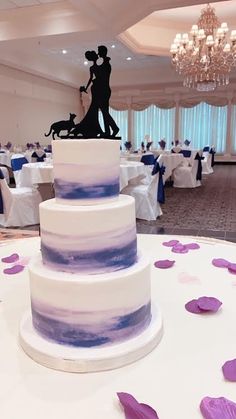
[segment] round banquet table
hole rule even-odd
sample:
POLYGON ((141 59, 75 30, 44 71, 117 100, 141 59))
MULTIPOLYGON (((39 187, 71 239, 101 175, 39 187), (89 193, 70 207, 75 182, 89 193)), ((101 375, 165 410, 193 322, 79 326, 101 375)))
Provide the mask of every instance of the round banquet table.
POLYGON ((43 162, 37 162, 33 163, 23 164, 20 176, 20 182, 21 186, 26 187, 32 186, 35 184, 48 183, 52 183, 53 181, 53 168, 52 164, 50 164, 43 162))
MULTIPOLYGON (((235 326, 236 310, 236 277, 223 268, 216 268, 211 264, 212 258, 223 258, 236 262, 236 246, 232 243, 203 238, 177 237, 151 235, 138 235, 138 247, 150 257, 152 268, 152 302, 160 307, 164 323, 164 335, 158 346, 148 355, 137 362, 121 368, 104 372, 84 374, 75 374, 51 370, 36 363, 27 356, 19 346, 18 339, 19 324, 23 314, 30 306, 29 284, 27 270, 12 276, 7 276, 2 273, 6 265, 1 262, 0 303, 1 314, 0 319, 1 343, 0 348, 1 360, 0 377, 1 417, 5 419, 14 419, 18 417, 28 419, 56 418, 61 419, 124 419, 125 415, 117 399, 116 392, 129 392, 140 402, 150 404, 157 412, 160 419, 202 419, 199 407, 200 402, 204 396, 218 397, 223 396, 236 402, 235 383, 226 382, 223 377, 221 367, 225 361, 236 357, 236 330, 235 326), (222 306, 216 314, 198 315, 187 312, 184 307, 186 302, 204 295, 213 296, 222 301, 222 306), (176 237, 183 243, 196 242, 201 246, 199 250, 191 250, 186 254, 175 254, 161 243, 176 237), (153 266, 153 261, 167 258, 175 261, 175 265, 169 269, 158 269, 153 266)), ((40 238, 29 238, 10 242, 1 242, 0 248, 1 258, 15 252, 19 253, 20 257, 33 255, 39 250, 40 238)))
MULTIPOLYGON (((22 166, 20 182, 21 186, 33 186, 34 184, 51 183, 53 182, 53 165, 45 162, 37 162, 35 163, 29 163, 22 166)), ((136 178, 141 179, 145 177, 146 175, 144 164, 140 162, 129 162, 127 161, 120 164, 120 190, 121 190, 128 185, 129 180, 136 178)))
POLYGON ((4 153, 0 153, 0 164, 5 165, 9 167, 11 167, 11 153, 9 152, 2 152, 4 153))

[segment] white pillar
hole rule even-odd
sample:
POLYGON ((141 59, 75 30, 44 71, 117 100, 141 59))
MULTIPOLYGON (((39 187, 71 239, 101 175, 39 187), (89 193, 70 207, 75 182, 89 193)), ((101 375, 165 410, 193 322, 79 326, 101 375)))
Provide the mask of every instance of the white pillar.
POLYGON ((179 95, 176 95, 175 98, 176 109, 175 114, 175 123, 174 138, 173 140, 179 139, 179 120, 180 116, 179 107, 179 95))
POLYGON ((229 156, 232 154, 232 143, 231 126, 232 108, 232 98, 231 94, 229 98, 228 96, 227 114, 227 119, 226 138, 226 149, 225 153, 228 157, 229 156))

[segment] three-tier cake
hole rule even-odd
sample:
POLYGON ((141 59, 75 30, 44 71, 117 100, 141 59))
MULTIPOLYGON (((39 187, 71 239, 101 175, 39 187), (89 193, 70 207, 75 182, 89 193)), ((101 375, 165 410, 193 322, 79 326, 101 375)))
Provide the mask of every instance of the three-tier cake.
POLYGON ((27 313, 22 321, 20 333, 21 344, 27 354, 40 363, 49 367, 68 371, 83 372, 110 369, 132 362, 143 356, 154 348, 160 339, 162 332, 162 323, 159 311, 151 304, 150 263, 137 248, 135 205, 133 197, 119 194, 120 142, 116 140, 90 139, 88 140, 60 140, 52 142, 55 198, 40 204, 41 251, 31 262, 29 268, 31 300, 31 314, 27 313))

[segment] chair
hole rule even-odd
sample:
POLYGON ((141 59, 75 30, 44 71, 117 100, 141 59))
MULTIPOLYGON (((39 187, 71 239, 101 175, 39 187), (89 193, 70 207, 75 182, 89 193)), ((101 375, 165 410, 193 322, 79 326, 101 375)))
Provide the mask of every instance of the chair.
POLYGON ((202 163, 202 173, 205 174, 209 174, 213 173, 212 164, 212 154, 210 154, 210 146, 205 146, 203 149, 203 155, 202 153, 203 158, 202 163))
POLYGON ((34 189, 26 187, 18 188, 9 188, 4 177, 3 173, 0 168, 0 225, 6 227, 21 227, 29 225, 34 225, 39 223, 39 205, 42 199, 38 191, 34 189))
POLYGON ((0 169, 2 170, 4 177, 5 178, 8 185, 10 184, 10 179, 9 172, 7 167, 1 166, 0 169))
POLYGON ((201 185, 201 158, 197 152, 195 159, 191 161, 191 154, 192 154, 191 150, 182 150, 181 153, 185 156, 184 162, 173 170, 173 186, 179 188, 193 188, 197 187, 201 185))
POLYGON ((155 161, 155 158, 153 154, 145 154, 147 155, 143 155, 141 159, 141 162, 145 164, 143 165, 147 165, 149 166, 154 165, 155 161))
POLYGON ((32 162, 43 162, 46 157, 46 153, 42 150, 36 150, 36 152, 35 150, 31 156, 32 162))
POLYGON ((13 154, 11 158, 11 166, 13 173, 16 185, 16 187, 19 187, 20 185, 20 173, 23 165, 28 163, 28 161, 24 155, 22 154, 13 154))
MULTIPOLYGON (((162 178, 162 174, 160 170, 154 174, 148 184, 141 183, 138 185, 129 185, 122 190, 121 193, 134 197, 135 201, 136 218, 142 219, 150 221, 151 220, 156 220, 157 217, 162 215, 162 211, 160 205, 158 201, 158 189, 159 179, 162 178)), ((156 168, 160 168, 158 163, 156 163, 156 168)))

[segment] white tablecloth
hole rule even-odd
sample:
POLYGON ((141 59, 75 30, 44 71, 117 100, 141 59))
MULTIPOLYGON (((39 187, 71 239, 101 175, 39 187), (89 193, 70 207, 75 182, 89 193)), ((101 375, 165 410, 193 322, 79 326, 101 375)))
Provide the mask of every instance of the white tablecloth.
POLYGON ((120 190, 121 190, 128 185, 129 180, 137 179, 136 180, 137 182, 142 179, 146 177, 146 173, 144 164, 140 162, 128 161, 121 163, 120 166, 120 190))
POLYGON ((31 163, 25 164, 22 166, 20 182, 21 186, 32 186, 35 184, 48 183, 52 183, 53 181, 53 168, 52 164, 47 164, 44 162, 34 162, 36 163, 31 163))
POLYGON ((159 164, 163 164, 165 167, 165 172, 163 176, 163 182, 165 183, 166 181, 171 175, 174 169, 181 164, 184 160, 184 158, 182 154, 161 154, 158 159, 159 164))
MULTIPOLYGON (((21 186, 31 186, 35 184, 46 183, 53 183, 53 166, 45 163, 44 161, 39 163, 30 163, 23 165, 21 172, 21 186)), ((128 180, 136 178, 141 178, 145 177, 145 171, 143 163, 137 162, 127 162, 120 164, 120 190, 121 190, 128 185, 128 180)))
POLYGON ((8 152, 3 152, 5 153, 0 153, 0 164, 5 165, 9 167, 11 167, 11 154, 8 152))
MULTIPOLYGON (((151 259, 152 273, 152 302, 160 306, 164 322, 164 335, 158 346, 146 357, 132 364, 122 368, 105 372, 85 374, 65 373, 48 369, 37 364, 27 356, 19 346, 18 341, 19 323, 25 311, 30 308, 29 284, 27 271, 11 276, 1 274, 0 289, 0 327, 1 341, 0 350, 1 360, 0 377, 1 417, 5 419, 23 418, 28 419, 56 418, 61 419, 124 419, 125 417, 117 399, 116 392, 130 392, 141 402, 148 403, 156 409, 160 419, 202 419, 198 406, 202 398, 206 396, 216 397, 223 396, 236 402, 235 383, 226 382, 223 378, 221 367, 225 361, 236 357, 236 330, 235 326, 236 310, 236 277, 224 269, 215 268, 211 263, 212 259, 221 257, 236 262, 236 246, 232 243, 221 242, 203 238, 176 237, 184 243, 197 241, 201 247, 186 254, 173 254, 170 248, 162 246, 162 242, 170 240, 170 236, 138 235, 138 246, 151 259), (187 312, 184 307, 185 302, 204 295, 218 297, 224 303, 217 314, 207 315, 195 315, 187 312), (153 262, 158 259, 170 259, 176 261, 174 267, 164 270, 154 268, 153 262)), ((14 241, 11 245, 1 242, 0 251, 1 258, 17 252, 22 256, 32 256, 39 250, 40 242, 38 238, 14 241)), ((0 263, 1 273, 6 264, 0 263)))

